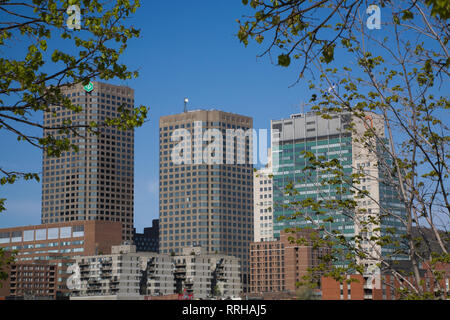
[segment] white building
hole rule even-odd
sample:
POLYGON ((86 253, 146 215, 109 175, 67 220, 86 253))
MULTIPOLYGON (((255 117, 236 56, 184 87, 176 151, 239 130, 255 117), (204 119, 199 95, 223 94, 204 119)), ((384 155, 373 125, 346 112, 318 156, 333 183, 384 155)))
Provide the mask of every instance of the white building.
POLYGON ((273 232, 273 195, 272 162, 271 149, 268 150, 268 163, 265 167, 255 171, 254 174, 254 242, 270 241, 274 241, 273 232))
POLYGON ((174 264, 175 268, 174 273, 177 284, 177 292, 194 293, 194 298, 203 299, 211 298, 213 296, 221 298, 234 298, 239 297, 242 292, 242 286, 240 278, 240 267, 238 258, 221 254, 207 254, 205 250, 199 247, 183 248, 182 255, 174 257, 174 264))
POLYGON ((238 298, 242 292, 242 286, 240 278, 240 266, 238 258, 220 254, 207 254, 199 247, 184 248, 180 256, 172 256, 149 252, 136 252, 135 245, 112 246, 112 254, 91 256, 77 257, 73 270, 73 286, 71 300, 142 300, 146 296, 160 296, 181 293, 193 294, 195 299, 206 299, 214 297, 227 298, 238 298))
POLYGON ((76 262, 79 272, 79 283, 75 287, 71 295, 71 299, 84 299, 88 297, 93 299, 97 298, 102 299, 142 299, 144 295, 165 295, 174 293, 175 289, 175 284, 172 273, 172 260, 170 256, 147 252, 136 252, 136 247, 133 245, 112 246, 112 254, 108 255, 86 256, 76 258, 76 262))

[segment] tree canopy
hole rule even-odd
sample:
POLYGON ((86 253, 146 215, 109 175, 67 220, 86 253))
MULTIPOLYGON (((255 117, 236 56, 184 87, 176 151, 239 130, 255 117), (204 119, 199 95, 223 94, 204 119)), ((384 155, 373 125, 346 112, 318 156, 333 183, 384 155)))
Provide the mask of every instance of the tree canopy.
MULTIPOLYGON (((64 152, 71 151, 78 152, 78 146, 72 142, 71 136, 84 137, 88 134, 98 135, 103 127, 115 127, 121 130, 130 130, 143 124, 149 109, 143 106, 129 108, 124 105, 119 107, 119 115, 100 122, 96 121, 80 123, 67 119, 59 126, 46 125, 42 120, 42 113, 47 112, 52 114, 52 106, 57 106, 75 113, 81 112, 84 108, 62 93, 66 88, 79 84, 86 85, 92 80, 125 80, 137 77, 139 72, 131 70, 121 61, 129 40, 139 37, 140 31, 128 23, 127 19, 134 14, 140 5, 138 0, 99 1, 95 0, 38 0, 26 1, 0 0, 0 49, 3 53, 0 59, 0 131, 8 132, 21 141, 41 149, 50 157, 59 157, 64 152), (47 134, 42 136, 44 129, 47 134), (62 134, 63 138, 55 137, 62 134)), ((19 179, 40 181, 39 173, 33 172, 21 172, 0 166, 0 185, 12 184, 19 179)), ((6 199, 0 196, 0 212, 6 209, 6 199)))
MULTIPOLYGON (((401 285, 396 291, 400 298, 444 298, 446 290, 442 279, 449 276, 447 268, 450 258, 448 251, 450 218, 448 194, 449 125, 448 120, 448 82, 450 58, 448 52, 450 4, 446 1, 375 1, 369 4, 377 6, 380 16, 372 17, 374 11, 366 1, 327 0, 313 1, 244 0, 243 4, 251 7, 255 13, 239 20, 238 38, 246 45, 252 40, 264 47, 260 56, 277 56, 276 64, 282 67, 299 68, 298 77, 294 84, 308 85, 311 95, 306 101, 311 111, 328 120, 335 114, 349 114, 351 118, 346 130, 358 147, 358 151, 373 160, 368 169, 355 161, 359 154, 353 155, 350 173, 346 168, 342 156, 332 156, 314 151, 301 151, 301 158, 306 164, 298 179, 282 186, 274 185, 274 210, 278 222, 287 221, 307 221, 308 227, 320 231, 315 239, 317 246, 329 247, 330 253, 322 257, 323 262, 304 279, 311 282, 314 275, 330 276, 339 281, 347 281, 346 275, 355 273, 366 274, 375 269, 382 274, 392 274, 401 285), (355 230, 350 234, 337 227, 332 214, 351 220, 355 230), (302 196, 295 184, 313 184, 319 196, 302 196), (424 285, 423 275, 426 269, 434 291, 424 285), (400 268, 397 259, 404 256, 410 267, 400 268), (378 186, 376 190, 366 188, 368 180, 378 186), (368 26, 378 19, 379 29, 368 26), (337 260, 348 260, 346 265, 336 265, 337 260), (379 194, 387 194, 392 198, 388 201, 379 194), (332 190, 332 194, 320 190, 332 190)), ((287 230, 294 233, 303 227, 299 224, 287 230)), ((274 180, 278 174, 274 168, 274 180)))

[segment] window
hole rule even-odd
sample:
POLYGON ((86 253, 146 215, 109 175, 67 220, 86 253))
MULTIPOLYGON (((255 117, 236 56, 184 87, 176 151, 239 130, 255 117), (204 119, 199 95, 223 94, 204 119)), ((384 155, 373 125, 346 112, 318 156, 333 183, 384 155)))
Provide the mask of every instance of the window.
POLYGON ((25 231, 24 232, 24 241, 34 241, 34 230, 27 230, 25 231))
POLYGON ((71 237, 71 227, 64 227, 60 228, 60 238, 67 238, 71 237))
POLYGON ((0 235, 0 243, 9 243, 10 241, 10 233, 8 232, 1 232, 0 235))
POLYGON ((45 229, 40 229, 36 230, 36 241, 39 241, 46 240, 47 236, 47 230, 45 229))
POLYGON ((84 235, 84 225, 77 225, 79 226, 74 226, 73 229, 73 237, 83 237, 84 235))

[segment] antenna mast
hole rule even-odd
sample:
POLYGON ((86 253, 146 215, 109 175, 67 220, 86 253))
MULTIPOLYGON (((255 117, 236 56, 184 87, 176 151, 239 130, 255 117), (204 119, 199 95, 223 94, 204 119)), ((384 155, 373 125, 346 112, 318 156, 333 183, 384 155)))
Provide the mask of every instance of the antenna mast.
POLYGON ((188 97, 187 99, 186 97, 184 100, 184 113, 188 112, 187 111, 187 104, 189 101, 188 97))

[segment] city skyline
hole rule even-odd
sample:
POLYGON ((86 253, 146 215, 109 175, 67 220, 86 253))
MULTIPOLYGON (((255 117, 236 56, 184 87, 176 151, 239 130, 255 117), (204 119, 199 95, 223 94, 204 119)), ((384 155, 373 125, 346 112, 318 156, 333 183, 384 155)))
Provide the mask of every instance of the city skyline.
MULTIPOLYGON (((238 26, 235 19, 240 18, 246 9, 241 3, 230 4, 201 1, 194 4, 180 3, 180 9, 174 12, 168 4, 142 3, 134 18, 142 27, 142 41, 131 41, 124 58, 131 67, 139 68, 140 76, 137 80, 125 81, 111 81, 110 84, 127 85, 135 89, 135 105, 145 104, 150 106, 150 112, 146 123, 135 131, 135 226, 138 232, 151 225, 152 219, 158 218, 158 155, 158 121, 161 116, 182 112, 184 98, 189 97, 188 110, 202 108, 209 109, 213 108, 254 117, 254 129, 270 129, 270 119, 281 118, 301 110, 300 105, 308 96, 303 86, 288 87, 297 79, 295 70, 285 70, 278 66, 269 64, 267 59, 254 59, 260 51, 256 46, 243 47, 236 36, 238 26), (157 32, 157 26, 164 16, 161 12, 170 12, 179 23, 166 26, 165 31, 173 40, 168 39, 157 32), (207 16, 207 11, 198 10, 201 7, 220 12, 211 28, 202 28, 199 22, 207 16), (164 59, 165 66, 159 64, 160 54, 153 48, 166 48, 169 53, 164 59), (201 38, 210 39, 207 44, 201 45, 201 38), (187 21, 187 14, 193 19, 187 21), (178 30, 182 24, 184 29, 178 30)), ((7 198, 7 210, 0 215, 0 225, 6 227, 40 224, 40 213, 41 183, 19 181, 13 185, 3 186, 2 197, 7 198)), ((2 157, 0 165, 8 168, 41 172, 41 150, 10 138, 10 134, 2 130, 0 138, 0 146, 10 151, 2 157)), ((21 53, 19 48, 12 48, 11 54, 21 53)))

